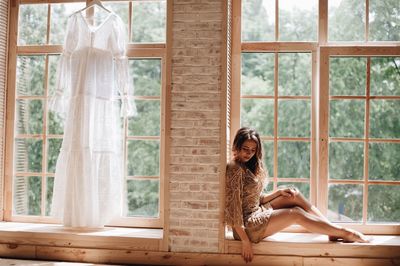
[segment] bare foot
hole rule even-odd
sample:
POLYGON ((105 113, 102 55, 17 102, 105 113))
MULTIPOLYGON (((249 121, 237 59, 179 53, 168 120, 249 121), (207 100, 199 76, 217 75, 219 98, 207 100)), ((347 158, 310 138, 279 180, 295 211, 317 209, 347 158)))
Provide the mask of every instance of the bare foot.
POLYGON ((335 236, 328 236, 329 240, 330 241, 338 241, 343 240, 343 238, 335 236))
POLYGON ((347 243, 351 242, 368 243, 370 242, 368 238, 366 236, 359 232, 351 229, 344 229, 347 231, 346 235, 347 236, 343 238, 345 243, 346 241, 347 243))

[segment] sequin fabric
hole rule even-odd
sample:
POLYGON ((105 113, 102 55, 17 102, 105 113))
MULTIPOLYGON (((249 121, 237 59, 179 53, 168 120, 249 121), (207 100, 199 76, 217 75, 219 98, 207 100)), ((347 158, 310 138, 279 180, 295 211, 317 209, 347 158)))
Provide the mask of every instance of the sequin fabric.
MULTIPOLYGON (((266 174, 265 172, 255 175, 241 163, 234 161, 228 163, 226 171, 226 199, 225 218, 226 224, 232 227, 237 226, 244 226, 246 232, 250 240, 255 243, 258 243, 262 238, 263 233, 268 225, 268 221, 272 212, 272 208, 269 202, 262 205, 260 203, 260 199, 263 189, 266 184, 266 174)), ((235 239, 240 240, 239 236, 233 229, 234 237, 235 239)))

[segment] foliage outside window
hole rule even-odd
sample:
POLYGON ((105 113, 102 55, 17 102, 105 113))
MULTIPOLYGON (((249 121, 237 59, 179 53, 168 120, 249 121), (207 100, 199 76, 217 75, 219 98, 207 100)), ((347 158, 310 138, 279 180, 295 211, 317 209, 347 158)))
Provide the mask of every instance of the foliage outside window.
POLYGON ((280 0, 243 0, 238 4, 234 2, 234 8, 241 8, 241 37, 233 37, 234 42, 240 40, 240 55, 240 63, 232 62, 241 68, 234 71, 233 76, 240 75, 240 83, 234 84, 234 92, 240 101, 240 122, 233 127, 248 126, 255 127, 263 138, 265 163, 270 176, 267 192, 282 185, 294 185, 305 195, 315 202, 320 191, 327 191, 326 206, 318 206, 326 210, 330 221, 367 224, 382 223, 397 223, 400 219, 400 169, 397 162, 400 153, 400 123, 398 116, 400 109, 400 55, 372 56, 351 55, 351 49, 346 56, 331 56, 329 62, 329 112, 325 118, 329 121, 329 139, 327 188, 316 187, 317 179, 316 170, 320 161, 313 156, 319 152, 313 140, 320 130, 317 118, 321 109, 317 109, 313 104, 319 101, 315 96, 322 93, 316 82, 319 78, 318 73, 324 68, 317 63, 315 55, 320 50, 320 40, 329 40, 321 43, 329 49, 331 42, 342 43, 351 48, 353 42, 392 42, 400 42, 400 22, 398 1, 328 0, 324 4, 328 11, 327 18, 319 17, 319 1, 301 2, 280 0), (316 30, 323 26, 324 18, 328 22, 326 32, 316 30))
MULTIPOLYGON (((14 149, 12 221, 24 217, 29 222, 29 217, 38 216, 44 221, 49 221, 55 168, 63 137, 63 118, 48 109, 47 99, 55 90, 57 66, 60 52, 50 52, 50 45, 62 46, 68 16, 74 12, 85 7, 85 2, 79 3, 23 4, 19 6, 17 46, 28 52, 17 53, 16 64, 16 80, 14 134, 14 149), (30 52, 27 45, 38 47, 39 53, 30 52)), ((131 81, 135 89, 134 100, 137 106, 138 116, 124 120, 125 177, 123 210, 122 217, 128 217, 160 219, 160 181, 162 177, 160 170, 161 143, 162 77, 163 57, 137 56, 133 57, 128 54, 129 58, 129 65, 131 81)), ((130 42, 148 45, 151 50, 154 43, 165 45, 166 39, 166 0, 159 1, 105 2, 104 6, 118 14, 125 23, 130 42)))
POLYGON ((398 116, 400 109, 400 57, 330 57, 330 111, 329 118, 330 122, 329 131, 329 209, 337 214, 333 221, 361 222, 363 217, 363 208, 367 208, 367 215, 366 220, 371 223, 396 222, 400 220, 400 169, 397 160, 400 150, 400 122, 398 116), (363 206, 363 197, 367 198, 367 206, 363 206), (369 126, 365 128, 367 121, 369 126))
POLYGON ((296 185, 304 195, 309 196, 310 160, 311 112, 311 53, 242 53, 242 60, 241 126, 255 127, 263 139, 265 154, 265 165, 271 177, 269 190, 273 184, 280 186, 296 185), (274 79, 275 68, 278 68, 278 79, 274 79), (277 173, 274 173, 274 161, 277 161, 277 173), (278 151, 276 160, 274 160, 274 150, 278 151), (274 120, 278 121, 276 130, 274 120))

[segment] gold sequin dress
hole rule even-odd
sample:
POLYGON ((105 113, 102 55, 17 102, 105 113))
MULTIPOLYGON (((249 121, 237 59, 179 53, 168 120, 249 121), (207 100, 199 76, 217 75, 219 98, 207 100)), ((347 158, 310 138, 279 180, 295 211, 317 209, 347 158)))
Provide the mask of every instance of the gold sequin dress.
POLYGON ((244 228, 251 242, 257 243, 262 239, 270 217, 272 212, 272 208, 269 202, 261 205, 260 200, 263 189, 266 184, 266 174, 265 172, 255 175, 241 163, 236 161, 232 161, 228 163, 226 170, 226 197, 225 220, 226 224, 232 227, 235 240, 240 240, 239 236, 233 228, 235 226, 240 226, 244 228))

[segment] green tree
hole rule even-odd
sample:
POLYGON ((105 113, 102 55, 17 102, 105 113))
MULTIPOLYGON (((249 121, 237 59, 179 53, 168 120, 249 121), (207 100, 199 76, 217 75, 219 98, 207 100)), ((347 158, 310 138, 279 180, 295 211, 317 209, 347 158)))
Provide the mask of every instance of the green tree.
POLYGON ((400 6, 398 0, 387 0, 383 1, 377 0, 370 0, 369 5, 369 18, 370 22, 369 29, 369 40, 374 41, 400 41, 400 6))
MULTIPOLYGON (((268 15, 268 13, 274 14, 274 11, 267 12, 262 0, 242 0, 242 41, 275 41, 275 36, 274 23, 270 23, 271 19, 268 15)), ((274 6, 271 1, 267 1, 270 7, 274 6)))

